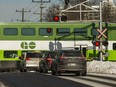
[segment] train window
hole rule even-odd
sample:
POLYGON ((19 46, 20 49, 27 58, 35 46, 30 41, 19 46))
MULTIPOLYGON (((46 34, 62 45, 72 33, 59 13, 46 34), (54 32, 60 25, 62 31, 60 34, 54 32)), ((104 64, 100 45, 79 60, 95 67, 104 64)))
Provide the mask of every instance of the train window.
POLYGON ((21 34, 27 36, 31 36, 35 35, 35 28, 22 28, 21 34))
POLYGON ((113 43, 113 50, 116 50, 116 43, 113 43))
POLYGON ((18 29, 16 28, 4 28, 3 33, 4 31, 4 35, 18 35, 18 29))
POLYGON ((53 29, 51 28, 39 28, 39 30, 38 34, 41 36, 49 36, 53 35, 53 29))
POLYGON ((70 35, 70 28, 57 28, 57 32, 56 30, 58 36, 62 36, 66 35, 66 36, 70 35))
POLYGON ((18 58, 18 52, 16 51, 4 51, 4 58, 18 58))
POLYGON ((77 36, 87 36, 87 29, 77 28, 75 28, 74 31, 74 35, 77 36))

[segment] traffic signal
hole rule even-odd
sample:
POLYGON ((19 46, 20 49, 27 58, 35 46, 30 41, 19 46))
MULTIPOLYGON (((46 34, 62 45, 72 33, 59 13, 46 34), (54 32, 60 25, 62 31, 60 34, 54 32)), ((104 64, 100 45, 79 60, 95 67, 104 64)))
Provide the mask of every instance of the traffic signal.
POLYGON ((93 43, 92 41, 93 45, 98 46, 100 46, 100 41, 94 41, 93 43))
MULTIPOLYGON (((58 16, 54 16, 53 19, 53 21, 58 22, 60 21, 60 17, 58 16)), ((67 21, 67 16, 63 15, 61 17, 61 21, 67 21)))
POLYGON ((55 22, 59 22, 59 16, 54 16, 53 19, 55 22))
POLYGON ((107 46, 108 46, 108 41, 104 41, 103 40, 102 45, 107 46))
POLYGON ((61 15, 61 21, 67 21, 67 16, 63 15, 62 17, 61 15))
POLYGON ((100 42, 98 41, 96 41, 95 44, 95 46, 100 46, 100 42))

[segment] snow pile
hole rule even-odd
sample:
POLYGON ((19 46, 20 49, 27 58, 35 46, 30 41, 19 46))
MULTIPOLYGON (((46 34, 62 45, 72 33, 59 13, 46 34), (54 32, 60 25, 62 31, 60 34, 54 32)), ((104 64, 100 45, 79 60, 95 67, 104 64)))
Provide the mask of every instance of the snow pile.
POLYGON ((87 62, 87 72, 90 73, 103 73, 112 74, 116 74, 116 62, 104 61, 90 61, 92 62, 87 62))

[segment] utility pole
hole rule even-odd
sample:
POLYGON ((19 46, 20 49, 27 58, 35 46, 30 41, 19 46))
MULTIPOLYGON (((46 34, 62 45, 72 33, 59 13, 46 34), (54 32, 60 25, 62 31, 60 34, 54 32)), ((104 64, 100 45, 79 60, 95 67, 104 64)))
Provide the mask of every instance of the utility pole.
POLYGON ((44 21, 43 20, 43 7, 44 9, 43 3, 50 3, 50 0, 46 1, 40 0, 41 1, 36 1, 32 0, 32 2, 39 3, 40 3, 40 22, 44 21))
POLYGON ((21 12, 22 14, 22 20, 20 21, 24 22, 25 20, 24 21, 24 16, 25 12, 30 12, 30 9, 29 11, 25 11, 23 7, 22 10, 23 11, 16 10, 16 12, 21 12))
MULTIPOLYGON (((102 31, 102 0, 100 0, 100 31, 102 31)), ((103 59, 103 56, 102 49, 103 51, 102 46, 102 41, 103 41, 101 37, 100 40, 100 61, 104 60, 103 59)))
POLYGON ((69 6, 70 0, 65 0, 65 8, 68 8, 69 6))

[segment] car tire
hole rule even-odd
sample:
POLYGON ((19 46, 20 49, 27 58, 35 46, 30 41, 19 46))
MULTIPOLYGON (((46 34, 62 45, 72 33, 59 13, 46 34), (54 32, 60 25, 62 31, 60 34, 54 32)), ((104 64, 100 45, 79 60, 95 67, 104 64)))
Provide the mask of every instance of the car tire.
POLYGON ((76 72, 76 76, 80 76, 80 72, 76 72))
POLYGON ((52 72, 52 75, 55 75, 55 71, 52 70, 51 74, 52 72))
POLYGON ((84 70, 82 73, 82 76, 86 76, 87 74, 86 70, 85 72, 84 70))
POLYGON ((43 73, 48 73, 48 71, 45 66, 45 63, 43 66, 43 73))
POLYGON ((60 76, 60 71, 57 70, 57 66, 55 69, 55 74, 56 76, 60 76))
POLYGON ((43 73, 43 70, 41 69, 38 71, 41 73, 43 73))

